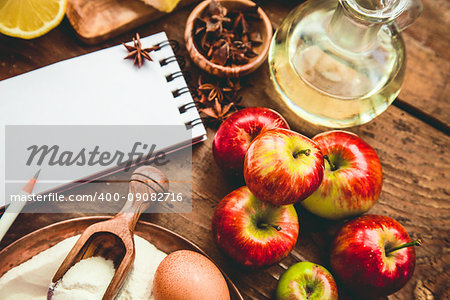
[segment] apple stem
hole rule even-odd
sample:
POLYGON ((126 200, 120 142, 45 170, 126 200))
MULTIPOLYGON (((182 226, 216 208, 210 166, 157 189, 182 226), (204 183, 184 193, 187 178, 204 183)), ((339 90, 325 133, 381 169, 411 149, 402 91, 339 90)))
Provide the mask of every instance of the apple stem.
POLYGON ((311 150, 309 149, 303 149, 305 150, 301 150, 294 153, 293 156, 295 158, 297 158, 299 155, 304 154, 307 156, 309 156, 311 154, 311 150))
POLYGON ((323 155, 323 158, 329 163, 331 170, 332 171, 333 171, 337 170, 336 166, 333 164, 328 156, 329 155, 323 155))
POLYGON ((403 248, 414 246, 421 246, 422 244, 422 240, 418 239, 411 242, 407 243, 394 247, 385 250, 386 255, 387 255, 395 251, 399 250, 403 248))
POLYGON ((272 224, 264 223, 259 223, 258 226, 259 227, 261 228, 272 227, 278 231, 280 231, 283 229, 280 226, 272 224))

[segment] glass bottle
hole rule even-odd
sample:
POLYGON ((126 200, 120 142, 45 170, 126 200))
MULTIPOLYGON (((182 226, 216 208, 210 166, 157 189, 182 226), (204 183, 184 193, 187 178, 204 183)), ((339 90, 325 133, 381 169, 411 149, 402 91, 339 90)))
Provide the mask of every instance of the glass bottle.
POLYGON ((385 110, 399 94, 405 71, 405 48, 400 32, 412 23, 422 12, 422 3, 418 0, 309 0, 292 11, 283 21, 273 38, 269 54, 269 63, 272 80, 283 101, 299 116, 314 124, 338 128, 348 127, 368 122, 385 110))

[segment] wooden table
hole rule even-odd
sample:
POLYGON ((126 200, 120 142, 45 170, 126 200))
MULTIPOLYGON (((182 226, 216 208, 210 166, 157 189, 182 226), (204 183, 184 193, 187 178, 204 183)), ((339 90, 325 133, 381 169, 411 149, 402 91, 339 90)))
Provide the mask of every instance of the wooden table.
MULTIPOLYGON (((450 124, 450 41, 450 3, 446 0, 424 0, 424 13, 415 24, 404 32, 408 55, 407 74, 400 97, 384 113, 368 124, 349 129, 364 139, 375 148, 380 157, 384 174, 383 190, 380 199, 370 212, 390 216, 402 223, 413 238, 422 237, 425 246, 417 249, 417 262, 415 274, 406 286, 388 299, 450 299, 449 285, 450 247, 450 161, 448 152, 450 148, 449 128, 450 124)), ((233 264, 220 253, 213 242, 211 231, 211 219, 213 211, 220 199, 234 189, 237 185, 227 181, 213 161, 211 150, 214 130, 209 128, 207 141, 193 148, 193 212, 186 214, 142 215, 142 219, 162 225, 188 238, 200 246, 223 267, 240 289, 246 299, 267 299, 272 297, 279 277, 288 266, 298 261, 307 260, 329 266, 328 255, 329 244, 339 224, 321 220, 298 208, 300 220, 300 236, 296 247, 288 257, 278 264, 262 270, 245 270, 233 264)), ((65 59, 130 40, 135 31, 123 35, 97 46, 87 46, 78 40, 68 22, 64 20, 62 24, 45 36, 29 41, 0 36, 0 80, 7 78, 65 59)), ((249 77, 256 84, 243 90, 242 95, 246 106, 264 106, 274 108, 284 115, 293 129, 310 137, 327 129, 309 124, 295 116, 273 100, 277 97, 269 79, 267 63, 249 77)), ((58 221, 83 215, 79 214, 22 214, 16 221, 0 245, 0 250, 20 237, 34 230, 58 221)), ((182 41, 185 21, 192 7, 177 12, 160 20, 136 29, 143 36, 165 30, 170 38, 182 41)), ((291 9, 302 1, 260 1, 276 27, 291 9)), ((126 184, 113 188, 122 193, 126 193, 126 184)), ((80 188, 78 192, 88 193, 89 187, 80 188)), ((104 184, 100 188, 106 191, 113 189, 104 184)), ((344 290, 341 299, 350 299, 344 290)), ((112 177, 119 178, 124 175, 118 174, 112 177)), ((188 61, 188 68, 195 69, 188 61)))

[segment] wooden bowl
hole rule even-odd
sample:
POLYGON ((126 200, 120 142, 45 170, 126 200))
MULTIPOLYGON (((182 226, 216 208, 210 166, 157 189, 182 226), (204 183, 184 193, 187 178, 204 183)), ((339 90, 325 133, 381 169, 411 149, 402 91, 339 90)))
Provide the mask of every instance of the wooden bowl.
MULTIPOLYGON (((250 60, 247 64, 235 66, 224 66, 212 63, 197 49, 193 37, 193 32, 195 19, 202 16, 209 5, 213 1, 207 0, 200 3, 191 13, 187 21, 185 31, 185 39, 186 47, 192 60, 203 70, 213 75, 221 77, 238 77, 246 75, 254 71, 266 60, 273 33, 272 25, 268 17, 260 6, 257 11, 262 20, 251 24, 255 26, 255 30, 260 32, 263 43, 254 49, 258 55, 250 60)), ((249 0, 216 0, 228 9, 239 10, 256 4, 249 0)))
MULTIPOLYGON (((53 224, 35 231, 19 239, 4 249, 0 253, 0 277, 11 269, 30 259, 39 253, 55 245, 65 239, 80 234, 89 226, 95 223, 107 220, 109 216, 96 216, 94 217, 85 217, 67 220, 53 224)), ((212 260, 206 253, 193 243, 173 232, 160 226, 146 222, 140 221, 136 224, 135 234, 148 241, 160 250, 168 254, 178 250, 191 250, 202 254, 212 260)), ((242 296, 234 284, 222 270, 221 271, 228 285, 229 291, 232 300, 243 300, 242 296)))

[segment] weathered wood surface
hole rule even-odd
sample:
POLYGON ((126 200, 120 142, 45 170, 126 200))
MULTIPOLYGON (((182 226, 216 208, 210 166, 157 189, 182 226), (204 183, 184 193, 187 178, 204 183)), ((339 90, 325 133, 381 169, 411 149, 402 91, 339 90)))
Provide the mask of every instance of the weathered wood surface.
POLYGON ((444 0, 422 0, 424 7, 422 16, 409 28, 403 34, 404 40, 407 46, 407 66, 404 85, 396 104, 403 108, 403 102, 412 107, 414 111, 418 110, 419 113, 423 113, 426 118, 434 119, 437 121, 429 120, 441 128, 450 131, 450 21, 450 1, 444 0))
MULTIPOLYGON (((115 0, 99 0, 95 1, 83 0, 69 0, 67 5, 66 14, 69 21, 77 33, 80 39, 89 44, 96 44, 144 24, 157 19, 167 14, 160 11, 138 0, 129 0, 125 1, 115 0)), ((178 4, 176 9, 179 9, 200 0, 183 0, 178 4)))
MULTIPOLYGON (((406 286, 388 299, 434 299, 424 297, 431 294, 436 299, 450 299, 449 285, 450 259, 450 160, 447 152, 450 147, 450 138, 446 134, 423 121, 395 106, 391 106, 386 112, 368 124, 349 129, 359 135, 375 148, 382 162, 384 178, 383 189, 380 200, 370 212, 391 216, 404 225, 412 237, 423 237, 425 245, 417 250, 417 263, 415 275, 406 286)), ((297 246, 289 256, 279 264, 263 270, 244 270, 233 264, 219 252, 212 239, 210 225, 213 210, 221 198, 238 186, 225 178, 215 164, 211 152, 211 145, 215 130, 209 129, 207 141, 193 148, 193 212, 188 214, 145 214, 141 218, 164 226, 188 238, 200 246, 224 268, 247 299, 266 299, 272 297, 277 280, 286 267, 300 260, 309 260, 328 266, 328 246, 339 224, 324 221, 309 214, 299 207, 300 225, 300 236, 297 246)), ((429 114, 443 122, 448 119, 448 72, 437 76, 434 71, 445 70, 449 62, 447 47, 449 38, 444 24, 437 21, 439 14, 448 15, 450 11, 444 1, 426 0, 425 7, 433 8, 428 20, 407 30, 405 37, 409 56, 407 76, 401 96, 403 100, 420 112, 429 114), (426 61, 427 53, 434 53, 435 61, 426 61), (427 104, 419 103, 423 94, 427 95, 427 104), (427 71, 422 75, 417 75, 418 69, 427 71), (430 32, 441 32, 438 37, 430 32), (428 40, 423 36, 433 36, 428 40)), ((129 40, 133 33, 126 34, 99 46, 86 46, 76 40, 76 36, 66 21, 46 36, 32 41, 23 41, 0 36, 0 80, 67 58, 129 40)), ((279 111, 287 118, 292 128, 310 137, 326 129, 305 123, 276 102, 277 97, 270 83, 267 64, 250 77, 250 86, 243 91, 243 105, 271 107, 279 111)), ((22 214, 0 245, 0 249, 22 236, 45 225, 85 214, 22 214)), ((164 29, 171 38, 182 41, 184 24, 190 9, 186 9, 138 29, 142 37, 164 29)), ((276 26, 294 4, 286 1, 264 1, 262 5, 276 26)), ((96 190, 126 193, 127 187, 126 183, 119 185, 96 184, 96 190)), ((85 186, 77 189, 72 193, 91 193, 93 188, 85 186)), ((110 179, 126 179, 127 174, 117 174, 110 179)), ((352 299, 344 290, 341 299, 352 299)))

